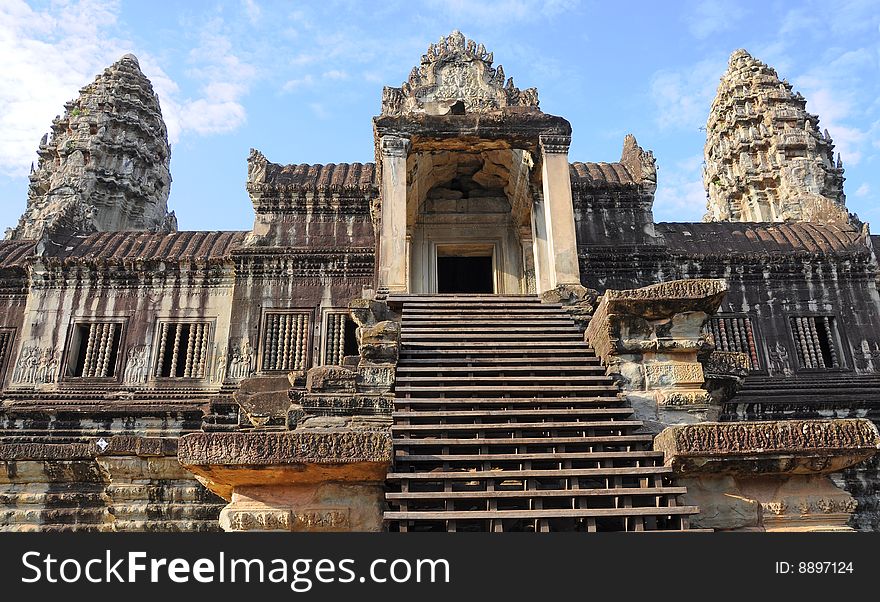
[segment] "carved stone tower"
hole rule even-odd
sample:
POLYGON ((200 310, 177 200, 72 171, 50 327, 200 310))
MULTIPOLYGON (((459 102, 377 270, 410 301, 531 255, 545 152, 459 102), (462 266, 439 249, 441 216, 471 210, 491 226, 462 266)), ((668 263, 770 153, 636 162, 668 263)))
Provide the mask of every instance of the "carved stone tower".
POLYGON ((806 99, 785 80, 780 80, 775 70, 740 48, 731 55, 728 69, 721 79, 707 122, 707 138, 705 149, 704 183, 708 193, 706 221, 776 222, 781 221, 848 222, 851 218, 845 207, 843 167, 839 157, 834 161, 832 140, 827 131, 820 133, 818 126, 819 118, 805 111, 806 99))
POLYGON ((16 228, 7 231, 7 239, 38 239, 48 235, 130 230, 153 231, 176 231, 176 217, 166 209, 171 180, 169 168, 170 150, 158 98, 134 55, 127 54, 96 77, 95 81, 81 89, 79 97, 65 104, 65 114, 53 120, 51 133, 40 141, 38 166, 30 175, 27 208, 16 228))

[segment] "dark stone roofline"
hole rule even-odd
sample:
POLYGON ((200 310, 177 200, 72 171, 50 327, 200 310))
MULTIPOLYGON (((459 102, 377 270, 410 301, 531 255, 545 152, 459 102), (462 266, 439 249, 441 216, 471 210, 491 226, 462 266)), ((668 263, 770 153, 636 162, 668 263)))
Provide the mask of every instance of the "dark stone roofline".
POLYGON ((870 252, 862 233, 854 228, 807 222, 775 222, 761 223, 739 222, 698 222, 694 223, 662 222, 655 225, 656 233, 664 238, 667 249, 675 255, 688 256, 725 256, 792 255, 869 256, 870 252))

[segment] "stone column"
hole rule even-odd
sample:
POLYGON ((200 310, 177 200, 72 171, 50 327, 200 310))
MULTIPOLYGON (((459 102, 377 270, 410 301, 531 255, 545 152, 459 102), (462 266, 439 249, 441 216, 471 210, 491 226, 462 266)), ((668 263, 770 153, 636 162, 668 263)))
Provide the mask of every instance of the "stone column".
POLYGON ((548 236, 545 219, 545 205, 542 198, 535 198, 532 210, 532 234, 534 261, 536 288, 536 292, 540 293, 554 288, 550 283, 550 278, 549 274, 550 270, 548 254, 549 250, 548 236))
POLYGON ((407 192, 406 162, 410 144, 407 138, 385 135, 380 140, 382 165, 381 204, 381 220, 379 250, 379 286, 394 292, 404 292, 408 290, 407 273, 406 198, 407 192))
POLYGON ((571 136, 541 136, 543 197, 549 256, 549 284, 551 289, 561 284, 580 284, 580 275, 578 261, 576 235, 568 157, 571 136))

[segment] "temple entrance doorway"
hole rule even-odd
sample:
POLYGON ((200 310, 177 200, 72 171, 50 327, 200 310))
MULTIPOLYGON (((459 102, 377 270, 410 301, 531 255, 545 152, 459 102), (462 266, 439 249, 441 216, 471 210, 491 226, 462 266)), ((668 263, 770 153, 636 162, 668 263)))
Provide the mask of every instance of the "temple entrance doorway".
POLYGON ((437 292, 443 294, 455 293, 476 294, 495 294, 495 271, 492 245, 473 245, 469 248, 462 246, 449 247, 437 246, 437 292))

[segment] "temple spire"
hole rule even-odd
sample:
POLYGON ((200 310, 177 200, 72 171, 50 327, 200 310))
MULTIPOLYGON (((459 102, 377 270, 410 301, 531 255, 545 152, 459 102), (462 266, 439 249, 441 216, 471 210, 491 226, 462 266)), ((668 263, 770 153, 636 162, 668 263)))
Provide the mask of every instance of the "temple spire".
POLYGON ((39 239, 49 235, 131 230, 154 231, 175 231, 177 226, 174 214, 167 211, 167 201, 170 189, 170 149, 158 99, 134 55, 127 53, 82 89, 77 99, 65 103, 63 116, 58 116, 52 121, 51 134, 42 138, 39 145, 37 167, 31 171, 26 211, 15 228, 7 231, 7 237, 14 239, 39 239))
POLYGON ((855 219, 845 208, 842 163, 834 163, 833 142, 829 132, 820 133, 818 117, 807 112, 805 99, 785 80, 781 80, 774 69, 753 57, 743 48, 731 53, 727 70, 722 77, 707 122, 706 133, 704 183, 708 193, 706 221, 792 221, 849 222, 855 219))

